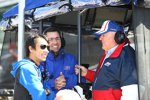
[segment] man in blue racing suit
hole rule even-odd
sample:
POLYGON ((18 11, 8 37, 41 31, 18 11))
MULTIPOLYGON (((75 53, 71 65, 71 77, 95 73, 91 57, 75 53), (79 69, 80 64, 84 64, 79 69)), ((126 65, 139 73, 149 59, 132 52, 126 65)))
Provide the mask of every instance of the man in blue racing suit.
POLYGON ((44 33, 47 37, 49 41, 49 46, 50 51, 45 62, 43 62, 40 64, 40 68, 42 73, 43 79, 43 83, 46 89, 47 88, 53 90, 56 94, 59 90, 64 89, 72 89, 77 83, 77 77, 75 73, 75 66, 77 63, 75 56, 74 56, 71 54, 65 52, 63 48, 64 46, 64 42, 63 37, 61 37, 60 31, 56 28, 52 27, 45 29, 44 33))

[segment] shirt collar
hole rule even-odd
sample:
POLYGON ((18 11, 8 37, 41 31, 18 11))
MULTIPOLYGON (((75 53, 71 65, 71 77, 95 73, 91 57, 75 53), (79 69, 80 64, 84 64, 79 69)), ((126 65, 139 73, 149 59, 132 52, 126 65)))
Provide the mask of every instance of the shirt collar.
POLYGON ((115 50, 118 46, 117 44, 116 46, 115 46, 106 52, 106 57, 104 58, 108 58, 115 50))
POLYGON ((124 46, 126 46, 126 43, 124 42, 121 44, 119 44, 112 54, 109 56, 112 58, 118 57, 120 54, 124 46))

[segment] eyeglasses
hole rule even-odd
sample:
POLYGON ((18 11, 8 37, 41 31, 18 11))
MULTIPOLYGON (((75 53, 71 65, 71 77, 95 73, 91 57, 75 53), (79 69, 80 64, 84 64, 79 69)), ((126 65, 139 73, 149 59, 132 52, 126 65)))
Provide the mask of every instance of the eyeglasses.
POLYGON ((62 39, 59 37, 55 37, 57 38, 49 38, 48 40, 49 42, 53 42, 54 40, 59 41, 62 39))
POLYGON ((49 46, 41 44, 40 47, 43 51, 46 47, 47 49, 48 50, 49 50, 49 46))

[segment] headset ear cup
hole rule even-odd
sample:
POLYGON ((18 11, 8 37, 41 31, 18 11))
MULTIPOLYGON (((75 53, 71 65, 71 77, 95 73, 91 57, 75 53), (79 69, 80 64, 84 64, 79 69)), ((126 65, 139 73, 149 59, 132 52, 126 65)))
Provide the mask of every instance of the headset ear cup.
POLYGON ((65 38, 63 37, 61 37, 61 48, 64 48, 66 43, 65 38))
POLYGON ((115 40, 117 44, 120 44, 124 42, 126 37, 124 33, 120 32, 116 32, 115 36, 115 40))

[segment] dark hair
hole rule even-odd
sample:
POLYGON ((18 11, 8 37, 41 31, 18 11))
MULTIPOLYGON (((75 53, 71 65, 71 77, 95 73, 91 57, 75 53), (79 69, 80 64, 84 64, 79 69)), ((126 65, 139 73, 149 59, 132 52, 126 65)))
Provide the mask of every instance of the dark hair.
POLYGON ((25 45, 26 56, 29 57, 30 51, 29 50, 29 46, 32 46, 30 47, 35 48, 36 42, 36 38, 42 38, 46 40, 48 44, 48 41, 46 37, 44 35, 33 32, 30 34, 29 34, 26 40, 25 45))
POLYGON ((45 29, 43 33, 45 35, 47 35, 48 32, 58 32, 58 33, 61 39, 61 33, 59 29, 55 27, 50 27, 46 29, 45 29))

